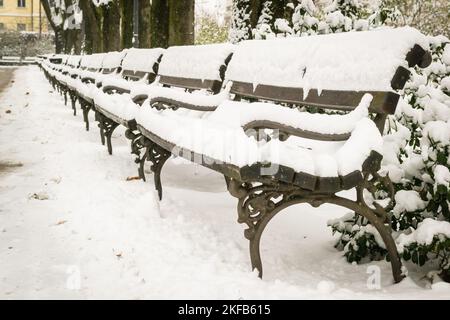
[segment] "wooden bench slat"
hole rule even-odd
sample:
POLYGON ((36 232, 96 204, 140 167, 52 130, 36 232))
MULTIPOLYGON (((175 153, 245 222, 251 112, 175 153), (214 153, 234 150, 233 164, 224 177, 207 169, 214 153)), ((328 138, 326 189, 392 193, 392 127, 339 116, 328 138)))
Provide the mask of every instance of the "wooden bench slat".
POLYGON ((207 80, 187 78, 176 77, 166 76, 161 75, 159 82, 164 85, 179 87, 189 89, 196 90, 200 90, 205 89, 213 92, 214 93, 218 93, 220 90, 222 85, 222 81, 216 80, 207 80))
POLYGON ((399 95, 395 93, 391 92, 341 91, 331 90, 323 90, 320 95, 316 89, 311 89, 304 100, 304 92, 302 88, 281 87, 260 84, 254 89, 251 83, 238 82, 233 81, 230 93, 246 98, 250 98, 266 100, 297 105, 317 106, 317 107, 343 111, 352 111, 360 102, 365 93, 370 93, 373 97, 370 110, 371 112, 393 114, 399 99, 399 95))

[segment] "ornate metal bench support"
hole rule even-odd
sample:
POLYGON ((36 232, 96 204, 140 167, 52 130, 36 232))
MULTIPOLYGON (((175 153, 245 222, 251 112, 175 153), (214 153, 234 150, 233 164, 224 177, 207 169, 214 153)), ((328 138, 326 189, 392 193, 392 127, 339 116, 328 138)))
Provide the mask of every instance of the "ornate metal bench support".
MULTIPOLYGON (((310 203, 314 208, 326 203, 338 205, 349 209, 366 218, 377 230, 380 234, 385 244, 391 263, 394 280, 398 282, 402 280, 401 263, 390 229, 385 223, 387 217, 382 217, 369 207, 360 199, 354 201, 331 194, 317 194, 288 185, 281 185, 257 182, 242 182, 227 178, 227 184, 230 194, 238 199, 238 222, 246 224, 248 228, 245 231, 244 235, 250 242, 250 256, 252 265, 252 269, 257 269, 261 278, 263 271, 260 253, 260 242, 262 234, 266 226, 273 217, 284 209, 295 204, 310 203)), ((360 185, 357 189, 362 190, 366 186, 360 185)))
POLYGON ((85 123, 86 127, 86 131, 89 131, 89 118, 88 116, 89 112, 92 108, 91 104, 87 104, 86 102, 82 102, 82 100, 80 100, 80 103, 83 114, 83 119, 85 123))
POLYGON ((71 102, 71 106, 73 111, 74 116, 76 116, 76 103, 77 97, 75 93, 71 91, 69 91, 70 98, 71 102))
POLYGON ((67 91, 65 87, 63 90, 64 99, 64 103, 66 107, 67 105, 67 99, 68 101, 67 96, 67 91))
POLYGON ((101 114, 101 113, 97 112, 97 118, 99 122, 99 126, 100 130, 102 144, 104 145, 105 143, 105 139, 106 137, 106 141, 109 155, 112 155, 112 144, 111 139, 113 131, 119 126, 119 124, 115 122, 101 114))
POLYGON ((155 188, 158 192, 159 199, 162 200, 162 187, 160 175, 164 164, 170 157, 171 153, 145 137, 141 136, 139 143, 146 148, 144 154, 140 160, 139 175, 145 182, 144 168, 144 164, 146 160, 152 162, 151 169, 154 174, 154 180, 155 188))
POLYGON ((127 129, 125 133, 126 138, 130 140, 131 142, 131 153, 135 155, 136 155, 135 163, 140 164, 139 167, 139 177, 145 181, 146 181, 145 176, 143 169, 145 161, 145 156, 141 158, 141 150, 145 147, 141 138, 143 136, 138 132, 139 133, 134 133, 131 129, 127 129))

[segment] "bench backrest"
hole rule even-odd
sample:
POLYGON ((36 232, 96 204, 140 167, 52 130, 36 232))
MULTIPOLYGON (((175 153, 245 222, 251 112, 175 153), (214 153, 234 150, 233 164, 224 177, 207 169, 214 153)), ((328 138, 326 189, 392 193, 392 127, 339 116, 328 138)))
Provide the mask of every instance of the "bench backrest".
POLYGON ((112 73, 120 69, 123 58, 126 56, 126 50, 122 50, 124 51, 116 52, 118 51, 110 52, 106 53, 106 54, 102 62, 102 72, 106 74, 112 73))
POLYGON ((133 80, 135 81, 147 78, 148 82, 150 83, 154 81, 156 77, 158 70, 158 65, 164 50, 160 48, 148 49, 142 49, 132 48, 126 50, 126 54, 122 61, 122 77, 128 80, 133 80))
POLYGON ((67 62, 67 65, 73 68, 77 68, 79 67, 82 56, 78 55, 72 55, 68 58, 67 62))
POLYGON ((405 68, 417 65, 425 66, 431 62, 429 54, 424 48, 428 46, 426 37, 413 28, 406 27, 394 29, 382 29, 360 32, 348 32, 337 34, 270 40, 254 40, 242 42, 236 49, 226 73, 226 79, 233 81, 231 92, 239 97, 268 100, 290 104, 316 106, 321 108, 350 111, 356 107, 365 93, 371 93, 374 97, 370 111, 383 114, 393 114, 400 96, 393 90, 402 89, 409 76, 409 71, 405 68))
POLYGON ((58 54, 54 54, 48 58, 49 62, 55 64, 61 64, 62 62, 63 55, 58 54))
POLYGON ((83 70, 87 70, 97 72, 95 71, 99 71, 102 67, 103 58, 105 57, 105 53, 95 53, 97 54, 86 55, 82 56, 81 62, 80 65, 83 70))
POLYGON ((167 86, 172 86, 190 89, 205 89, 217 93, 221 89, 224 78, 226 67, 231 58, 234 46, 229 44, 213 44, 211 45, 183 46, 170 47, 166 50, 163 56, 160 64, 158 73, 160 83, 167 86))

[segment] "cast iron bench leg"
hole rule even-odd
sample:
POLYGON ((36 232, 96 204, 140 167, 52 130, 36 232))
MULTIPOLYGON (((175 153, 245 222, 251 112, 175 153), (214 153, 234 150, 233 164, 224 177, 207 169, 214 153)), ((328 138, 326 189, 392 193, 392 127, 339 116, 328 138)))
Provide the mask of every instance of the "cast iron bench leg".
POLYGON ((96 112, 96 118, 99 122, 101 141, 104 146, 105 142, 105 137, 106 139, 107 146, 108 152, 111 156, 112 154, 112 144, 111 140, 113 131, 120 125, 105 116, 99 112, 96 112))
POLYGON ((105 137, 103 120, 104 116, 99 112, 96 112, 95 115, 95 120, 99 122, 98 126, 100 130, 100 136, 102 145, 105 145, 105 137))
MULTIPOLYGON (((292 205, 304 203, 308 203, 314 207, 327 203, 333 204, 347 208, 368 219, 371 224, 375 227, 380 234, 386 246, 391 264, 394 281, 399 283, 403 278, 401 267, 401 261, 390 229, 386 224, 386 217, 382 217, 378 215, 362 201, 354 201, 331 194, 317 194, 289 185, 270 184, 263 181, 247 182, 242 182, 232 179, 226 178, 228 190, 232 196, 238 198, 238 222, 246 224, 248 228, 244 231, 245 238, 249 240, 249 245, 252 268, 257 270, 260 278, 263 274, 263 270, 260 252, 260 242, 263 231, 271 219, 278 213, 284 209, 292 205)), ((365 188, 361 185, 356 188, 360 191, 365 188)))
POLYGON ((86 129, 86 131, 89 131, 89 118, 88 116, 89 112, 92 108, 90 104, 87 104, 87 105, 83 103, 81 106, 81 107, 83 114, 83 119, 85 123, 86 129))
POLYGON ((111 140, 113 132, 119 125, 119 124, 112 121, 108 119, 106 122, 105 133, 106 138, 107 142, 107 146, 108 152, 111 156, 112 154, 112 144, 111 140))
POLYGON ((141 135, 141 144, 146 148, 145 152, 143 156, 140 160, 139 175, 145 182, 144 165, 146 160, 150 161, 152 162, 151 169, 154 174, 154 180, 155 188, 158 192, 159 200, 163 199, 162 198, 162 193, 161 172, 163 167, 165 163, 171 156, 171 152, 166 150, 155 143, 148 139, 141 135))
POLYGON ((75 116, 76 114, 76 102, 77 98, 75 94, 69 91, 69 94, 71 102, 71 106, 74 113, 75 116))

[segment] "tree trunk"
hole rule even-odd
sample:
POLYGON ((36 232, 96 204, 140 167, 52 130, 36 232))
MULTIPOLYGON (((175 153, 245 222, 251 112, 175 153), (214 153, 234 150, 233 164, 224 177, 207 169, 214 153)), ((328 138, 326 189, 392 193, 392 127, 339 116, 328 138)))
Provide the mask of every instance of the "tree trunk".
POLYGON ((80 29, 78 29, 76 30, 74 44, 73 48, 74 54, 78 55, 81 54, 83 40, 84 34, 81 29, 81 26, 80 29))
POLYGON ((127 48, 132 48, 133 26, 133 1, 127 0, 120 0, 121 26, 121 49, 127 48))
POLYGON ((151 15, 151 24, 150 28, 151 36, 151 47, 168 48, 169 32, 169 7, 168 0, 152 0, 151 15))
POLYGON ((85 51, 90 54, 93 53, 103 52, 103 45, 101 27, 101 9, 95 8, 95 6, 91 0, 80 0, 79 5, 83 13, 83 17, 85 21, 85 32, 86 36, 85 41, 85 51))
POLYGON ((120 19, 119 0, 112 0, 108 5, 102 6, 103 18, 102 28, 103 36, 103 51, 105 52, 116 51, 120 50, 120 19))
POLYGON ((55 35, 55 53, 63 53, 65 45, 64 44, 64 36, 63 32, 60 28, 56 28, 54 29, 55 35))
POLYGON ((74 34, 73 30, 67 29, 63 31, 64 37, 64 53, 66 54, 70 54, 71 52, 71 50, 74 45, 74 34))
POLYGON ((139 40, 139 48, 150 48, 151 46, 151 4, 149 0, 139 0, 139 32, 138 36, 139 40))
POLYGON ((262 10, 264 1, 262 0, 251 0, 249 6, 250 6, 249 11, 250 9, 250 24, 252 29, 256 27, 258 20, 262 10))
POLYGON ((272 0, 271 8, 273 13, 273 21, 274 21, 278 18, 287 18, 286 14, 288 9, 287 4, 287 3, 291 1, 285 0, 272 0))
POLYGON ((58 53, 62 53, 64 50, 64 33, 62 28, 63 24, 62 23, 57 25, 54 22, 51 12, 51 7, 49 1, 50 0, 41 0, 41 3, 48 20, 55 34, 55 52, 58 53))
POLYGON ((190 45, 194 44, 194 25, 195 13, 194 15, 195 1, 193 0, 186 0, 182 1, 176 0, 169 0, 169 46, 180 45, 190 45))

